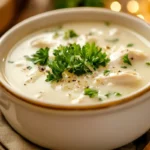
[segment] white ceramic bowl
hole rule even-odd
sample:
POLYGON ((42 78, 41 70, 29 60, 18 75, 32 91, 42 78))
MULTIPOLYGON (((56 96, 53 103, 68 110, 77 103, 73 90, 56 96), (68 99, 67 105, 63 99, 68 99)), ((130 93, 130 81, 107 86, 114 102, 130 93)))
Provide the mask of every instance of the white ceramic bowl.
POLYGON ((5 77, 4 69, 5 67, 4 60, 7 54, 14 44, 28 34, 40 29, 45 28, 51 25, 69 21, 97 21, 108 20, 127 27, 137 32, 149 40, 150 40, 150 26, 143 21, 139 19, 122 13, 118 13, 103 9, 93 8, 75 8, 71 9, 65 9, 48 12, 28 19, 17 25, 10 30, 0 39, 0 80, 1 84, 0 95, 0 108, 6 119, 15 130, 29 140, 41 146, 53 149, 70 150, 92 150, 90 149, 99 150, 106 150, 116 148, 126 144, 134 140, 146 132, 150 127, 150 86, 148 85, 131 96, 109 103, 86 106, 72 106, 44 104, 43 103, 35 102, 26 95, 21 95, 15 91, 8 83, 5 77))

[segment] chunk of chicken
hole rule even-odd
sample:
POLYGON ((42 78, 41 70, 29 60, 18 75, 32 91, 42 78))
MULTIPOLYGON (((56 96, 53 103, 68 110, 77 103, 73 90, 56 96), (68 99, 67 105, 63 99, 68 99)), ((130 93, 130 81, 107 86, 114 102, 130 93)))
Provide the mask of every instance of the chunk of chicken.
POLYGON ((46 39, 40 38, 42 39, 37 39, 31 42, 31 46, 33 47, 42 48, 55 46, 57 44, 56 41, 52 40, 52 41, 46 39))
POLYGON ((115 34, 119 33, 117 28, 114 28, 110 30, 109 33, 110 36, 114 36, 115 34))
POLYGON ((86 99, 86 96, 82 94, 77 98, 72 100, 71 102, 72 104, 76 104, 80 103, 86 99))
POLYGON ((33 83, 37 81, 43 74, 43 72, 37 71, 35 70, 29 74, 28 75, 27 79, 25 80, 25 84, 29 83, 33 83))
POLYGON ((111 83, 109 82, 116 84, 124 85, 128 85, 128 86, 132 84, 136 84, 140 82, 142 80, 141 76, 137 73, 132 71, 128 71, 126 72, 114 73, 110 73, 109 76, 105 76, 99 75, 101 76, 96 77, 95 82, 98 83, 111 83))
POLYGON ((130 49, 128 50, 123 50, 117 51, 111 54, 110 56, 111 62, 114 62, 112 63, 116 62, 121 63, 122 61, 122 57, 126 54, 128 54, 129 59, 133 60, 137 61, 135 60, 139 61, 143 60, 147 58, 146 54, 142 51, 140 50, 136 50, 130 49))
POLYGON ((147 58, 146 54, 142 51, 140 50, 129 50, 129 51, 128 55, 130 59, 141 60, 143 60, 147 58))
POLYGON ((44 93, 43 91, 40 92, 35 95, 36 96, 34 97, 39 99, 43 97, 44 93))

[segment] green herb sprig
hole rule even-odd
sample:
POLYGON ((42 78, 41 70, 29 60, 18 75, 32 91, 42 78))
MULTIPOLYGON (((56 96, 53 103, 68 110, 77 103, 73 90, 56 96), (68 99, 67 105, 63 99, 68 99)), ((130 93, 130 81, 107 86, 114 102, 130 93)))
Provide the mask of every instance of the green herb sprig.
POLYGON ((31 61, 35 64, 42 65, 42 66, 47 65, 49 54, 48 56, 49 51, 49 48, 40 48, 37 52, 30 57, 28 56, 23 56, 27 59, 25 60, 31 61))
POLYGON ((74 30, 70 30, 66 31, 64 35, 64 39, 67 40, 70 38, 74 38, 79 36, 78 35, 74 30))
POLYGON ((34 54, 30 57, 29 56, 25 56, 28 61, 32 61, 35 64, 45 66, 45 65, 49 66, 50 70, 47 74, 46 82, 52 81, 56 81, 57 82, 62 79, 63 73, 64 72, 66 71, 74 74, 78 76, 88 73, 92 73, 95 70, 101 66, 105 67, 108 63, 110 60, 105 52, 102 51, 102 48, 99 48, 95 43, 89 44, 91 43, 86 43, 82 48, 79 44, 73 43, 75 44, 70 44, 66 46, 60 46, 56 49, 55 49, 53 53, 55 57, 54 58, 53 60, 50 60, 48 55, 49 49, 50 48, 42 48, 40 49, 34 54))
POLYGON ((105 67, 110 60, 105 52, 102 52, 102 49, 96 46, 95 43, 89 44, 91 43, 87 43, 82 47, 79 45, 75 43, 67 46, 59 46, 56 50, 55 48, 54 53, 55 59, 53 60, 48 62, 48 66, 51 68, 52 72, 50 74, 50 72, 48 73, 46 81, 59 81, 62 77, 62 73, 65 71, 67 71, 74 74, 78 76, 88 73, 92 73, 95 70, 101 66, 105 67))
POLYGON ((150 66, 150 62, 146 62, 146 65, 149 66, 150 66))
POLYGON ((111 71, 109 70, 104 70, 103 74, 106 76, 108 76, 109 75, 111 71))
POLYGON ((84 95, 87 95, 91 98, 97 97, 98 95, 98 91, 94 89, 89 88, 85 88, 84 91, 84 95))
POLYGON ((127 47, 133 47, 135 45, 133 43, 129 43, 128 45, 127 43, 127 47))
POLYGON ((131 66, 132 65, 130 59, 129 60, 128 54, 125 54, 122 59, 124 60, 122 61, 126 64, 130 65, 131 66))

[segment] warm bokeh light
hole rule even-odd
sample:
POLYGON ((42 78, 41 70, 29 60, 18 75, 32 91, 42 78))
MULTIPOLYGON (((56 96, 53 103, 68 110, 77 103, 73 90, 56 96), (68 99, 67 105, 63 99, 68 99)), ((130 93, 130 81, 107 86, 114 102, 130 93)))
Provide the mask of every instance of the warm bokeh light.
POLYGON ((119 2, 115 1, 113 2, 112 2, 110 6, 111 10, 119 12, 121 9, 121 4, 119 2))
POLYGON ((135 0, 130 0, 127 5, 127 8, 130 13, 136 13, 139 9, 139 3, 135 0))
POLYGON ((140 18, 144 20, 145 19, 143 15, 140 14, 136 15, 140 18))

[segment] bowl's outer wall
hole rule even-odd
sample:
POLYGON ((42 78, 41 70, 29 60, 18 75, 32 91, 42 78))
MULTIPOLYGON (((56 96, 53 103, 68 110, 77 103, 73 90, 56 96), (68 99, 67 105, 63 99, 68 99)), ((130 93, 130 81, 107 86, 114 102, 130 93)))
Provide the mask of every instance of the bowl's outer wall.
POLYGON ((99 150, 104 150, 113 149, 124 145, 134 140, 140 136, 148 130, 150 126, 150 116, 149 118, 150 110, 149 108, 150 104, 150 99, 145 100, 143 97, 143 101, 139 104, 128 105, 124 107, 122 106, 119 108, 114 108, 110 110, 105 111, 101 110, 89 111, 67 111, 47 110, 44 108, 37 108, 37 106, 32 106, 28 103, 19 101, 12 95, 3 89, 2 88, 0 102, 0 107, 5 117, 12 127, 19 133, 34 143, 47 148, 65 150, 92 150, 90 149, 99 150))
MULTIPOLYGON (((75 150, 93 149, 98 150, 112 149, 124 145, 137 138, 149 129, 150 125, 150 116, 149 118, 150 111, 149 107, 150 105, 149 94, 139 99, 135 103, 134 101, 127 104, 123 104, 122 106, 115 106, 112 108, 107 108, 107 110, 73 111, 62 111, 52 110, 44 108, 40 108, 27 103, 10 94, 5 89, 1 87, 0 96, 0 107, 4 115, 13 128, 20 133, 25 137, 33 142, 45 147, 55 149, 61 149, 70 150, 77 149, 75 150)), ((91 9, 79 8, 81 9, 64 10, 56 11, 53 13, 47 13, 30 19, 22 24, 17 25, 17 26, 9 31, 5 35, 0 41, 0 59, 2 59, 17 41, 18 41, 28 34, 40 29, 48 27, 54 24, 58 24, 62 22, 73 21, 95 21, 108 20, 123 25, 132 29, 136 31, 141 34, 148 39, 150 39, 150 34, 148 33, 149 27, 144 23, 135 18, 122 15, 102 9, 91 9)), ((4 76, 2 75, 5 66, 1 60, 0 66, 0 77, 4 76)))

